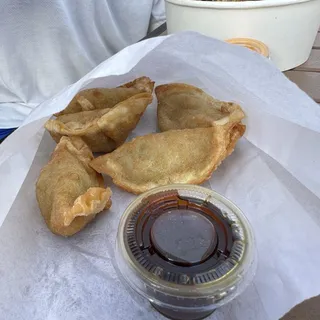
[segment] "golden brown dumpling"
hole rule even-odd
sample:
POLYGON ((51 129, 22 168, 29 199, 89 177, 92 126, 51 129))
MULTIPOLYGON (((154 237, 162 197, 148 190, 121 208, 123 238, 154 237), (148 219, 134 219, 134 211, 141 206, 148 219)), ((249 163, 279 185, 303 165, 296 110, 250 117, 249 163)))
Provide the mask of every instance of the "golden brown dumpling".
POLYGON ((161 131, 173 130, 174 129, 198 128, 222 126, 227 130, 228 130, 241 121, 245 116, 240 106, 234 103, 220 101, 212 97, 199 88, 190 85, 179 83, 173 83, 156 87, 155 91, 158 101, 157 116, 158 114, 158 125, 161 131))
POLYGON ((161 133, 152 134, 138 137, 126 143, 111 153, 94 159, 90 164, 96 171, 106 174, 112 177, 114 183, 125 190, 138 194, 146 191, 158 186, 174 183, 184 183, 199 184, 210 177, 212 173, 219 165, 224 158, 232 152, 237 140, 241 137, 244 132, 244 126, 238 123, 227 136, 224 129, 207 128, 172 130, 161 133))
POLYGON ((62 136, 74 136, 81 137, 93 152, 110 152, 123 143, 127 138, 131 131, 135 128, 148 105, 152 102, 152 95, 149 93, 141 93, 119 103, 114 108, 100 109, 89 111, 84 111, 76 113, 59 116, 54 120, 48 120, 44 126, 50 133, 54 140, 58 142, 62 136))
POLYGON ((66 236, 70 236, 76 233, 85 227, 85 225, 95 218, 96 214, 111 207, 111 192, 110 188, 104 188, 104 183, 102 175, 93 170, 88 164, 93 158, 92 153, 86 144, 79 137, 62 137, 55 149, 52 155, 50 162, 42 169, 36 184, 36 195, 41 213, 44 218, 46 223, 51 231, 56 234, 66 236))
POLYGON ((116 88, 96 88, 83 90, 76 94, 76 95, 65 109, 55 115, 57 116, 84 111, 89 111, 99 109, 111 108, 120 102, 125 100, 139 93, 153 93, 154 83, 150 78, 146 77, 142 77, 116 88))

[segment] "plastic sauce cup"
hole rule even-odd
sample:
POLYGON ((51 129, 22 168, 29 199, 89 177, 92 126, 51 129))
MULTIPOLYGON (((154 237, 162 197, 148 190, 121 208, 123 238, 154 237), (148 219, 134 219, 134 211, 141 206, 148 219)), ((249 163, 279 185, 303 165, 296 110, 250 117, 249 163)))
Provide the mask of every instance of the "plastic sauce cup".
POLYGON ((202 319, 210 314, 217 308, 232 300, 244 290, 254 277, 257 263, 254 237, 250 224, 240 209, 230 201, 214 191, 198 186, 181 184, 164 186, 152 190, 141 195, 131 203, 122 216, 118 231, 116 246, 116 260, 119 273, 124 283, 136 292, 150 301, 157 310, 168 318, 180 320, 189 320, 202 319))

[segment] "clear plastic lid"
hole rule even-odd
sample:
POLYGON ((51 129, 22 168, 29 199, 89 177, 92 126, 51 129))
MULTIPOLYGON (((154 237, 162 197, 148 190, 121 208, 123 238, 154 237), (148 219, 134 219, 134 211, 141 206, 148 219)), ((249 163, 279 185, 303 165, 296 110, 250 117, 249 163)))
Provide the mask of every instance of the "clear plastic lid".
POLYGON ((201 311, 213 309, 229 301, 242 292, 247 285, 252 281, 256 268, 256 255, 254 237, 249 222, 239 208, 230 201, 214 191, 198 186, 181 184, 159 187, 143 194, 130 204, 122 216, 118 231, 116 249, 116 260, 120 274, 129 286, 157 306, 184 310, 201 311))

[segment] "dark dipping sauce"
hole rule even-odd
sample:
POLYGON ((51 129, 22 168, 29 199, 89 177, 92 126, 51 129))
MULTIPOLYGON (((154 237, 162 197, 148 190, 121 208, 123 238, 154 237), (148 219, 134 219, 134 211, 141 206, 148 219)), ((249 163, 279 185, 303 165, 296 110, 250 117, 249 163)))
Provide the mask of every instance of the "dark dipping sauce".
MULTIPOLYGON (((174 284, 186 286, 202 285, 216 280, 224 276, 237 265, 244 251, 243 242, 237 240, 237 236, 232 227, 232 222, 228 220, 219 208, 209 202, 190 197, 181 196, 175 191, 166 191, 152 195, 145 199, 132 215, 126 226, 126 239, 127 245, 134 259, 148 272, 167 282, 174 284)), ((157 310, 166 316, 173 319, 203 319, 214 311, 211 310, 198 313, 182 312, 169 308, 153 305, 157 310)), ((183 307, 188 307, 190 299, 184 301, 180 299, 179 304, 183 307)), ((173 302, 169 299, 176 299, 176 297, 161 297, 162 302, 166 298, 169 305, 173 302)))

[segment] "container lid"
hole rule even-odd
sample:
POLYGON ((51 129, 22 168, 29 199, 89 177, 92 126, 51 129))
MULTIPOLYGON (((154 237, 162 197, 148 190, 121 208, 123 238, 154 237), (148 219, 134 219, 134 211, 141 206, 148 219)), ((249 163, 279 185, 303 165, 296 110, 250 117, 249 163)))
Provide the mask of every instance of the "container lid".
POLYGON ((231 44, 241 45, 266 57, 269 58, 269 50, 267 46, 262 42, 254 39, 246 38, 232 38, 225 41, 231 44))
POLYGON ((184 306, 183 299, 193 299, 192 305, 197 306, 196 300, 201 301, 201 305, 226 302, 239 293, 248 281, 252 278, 255 253, 253 236, 250 225, 240 210, 228 200, 211 190, 191 185, 172 185, 154 189, 138 197, 127 209, 123 215, 118 230, 116 255, 118 268, 125 281, 136 291, 157 304, 184 306), (207 302, 203 301, 208 298, 207 302))

